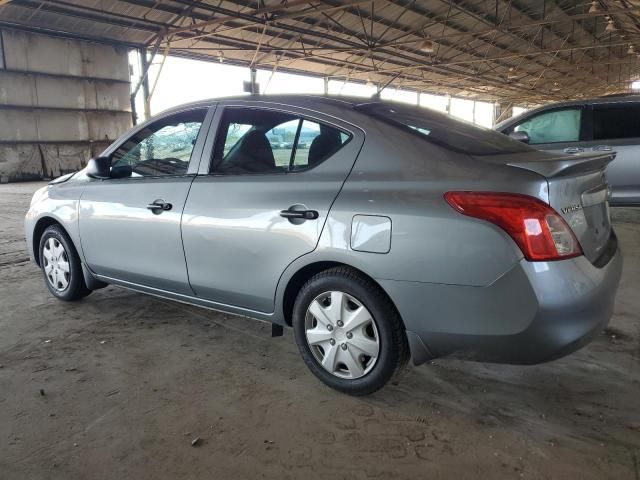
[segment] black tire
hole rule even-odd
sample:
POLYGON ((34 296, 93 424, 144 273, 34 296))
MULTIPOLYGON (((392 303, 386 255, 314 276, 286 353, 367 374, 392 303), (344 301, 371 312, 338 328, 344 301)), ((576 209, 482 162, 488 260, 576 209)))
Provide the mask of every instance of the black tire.
MULTIPOLYGON (((77 252, 71 240, 65 231, 59 225, 50 225, 44 232, 40 240, 38 253, 45 284, 51 293, 57 298, 64 301, 75 301, 83 298, 92 292, 86 287, 82 271, 81 262, 77 252), (50 240, 59 243, 64 249, 60 257, 68 263, 69 271, 65 279, 67 283, 64 288, 57 288, 52 284, 53 280, 50 280, 46 271, 48 261, 45 257, 44 249, 50 240)), ((61 282, 57 286, 62 287, 61 282)), ((59 274, 64 274, 61 270, 59 274)))
POLYGON ((296 343, 305 362, 314 375, 331 388, 350 395, 358 396, 371 394, 384 386, 391 380, 398 377, 408 362, 409 350, 405 330, 398 312, 384 291, 375 283, 350 267, 335 267, 314 275, 303 287, 298 294, 293 308, 292 323, 296 343), (368 372, 358 378, 342 378, 326 370, 313 353, 306 336, 307 310, 314 300, 325 293, 332 291, 344 292, 355 299, 368 310, 375 324, 377 337, 379 341, 379 351, 377 359, 368 372))

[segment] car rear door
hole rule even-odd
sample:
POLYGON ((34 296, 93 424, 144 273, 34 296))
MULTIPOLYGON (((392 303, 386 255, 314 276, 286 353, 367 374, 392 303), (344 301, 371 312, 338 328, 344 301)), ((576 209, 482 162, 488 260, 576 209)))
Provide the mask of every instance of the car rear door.
POLYGON ((203 158, 199 174, 193 182, 183 214, 182 233, 191 287, 199 297, 216 302, 262 312, 273 312, 275 291, 279 279, 286 267, 297 258, 315 249, 331 206, 347 177, 364 142, 364 133, 353 126, 330 117, 291 107, 276 106, 260 109, 248 102, 227 102, 219 105, 205 149, 213 159, 210 163, 203 158))
POLYGON ((597 153, 606 152, 616 152, 615 158, 608 166, 606 170, 607 180, 611 187, 612 193, 612 203, 629 204, 640 203, 640 102, 618 101, 604 103, 594 103, 585 113, 588 117, 588 141, 583 144, 585 150, 597 153))
POLYGON ((91 180, 81 196, 79 210, 79 226, 82 249, 87 265, 96 274, 111 279, 184 294, 194 294, 189 286, 181 238, 180 221, 190 185, 196 174, 207 130, 206 126, 212 115, 207 108, 196 108, 170 114, 137 128, 132 134, 115 144, 104 153, 112 159, 111 178, 104 180, 91 180))

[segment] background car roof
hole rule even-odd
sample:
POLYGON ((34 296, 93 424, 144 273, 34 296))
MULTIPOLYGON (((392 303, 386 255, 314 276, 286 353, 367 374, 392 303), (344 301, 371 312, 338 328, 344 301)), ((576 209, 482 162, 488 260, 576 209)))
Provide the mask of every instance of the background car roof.
POLYGON ((530 110, 519 115, 512 117, 501 122, 494 126, 494 130, 502 130, 510 126, 521 118, 527 117, 539 112, 557 108, 586 105, 607 104, 616 104, 634 102, 640 102, 640 95, 612 95, 588 99, 583 99, 549 104, 530 110))

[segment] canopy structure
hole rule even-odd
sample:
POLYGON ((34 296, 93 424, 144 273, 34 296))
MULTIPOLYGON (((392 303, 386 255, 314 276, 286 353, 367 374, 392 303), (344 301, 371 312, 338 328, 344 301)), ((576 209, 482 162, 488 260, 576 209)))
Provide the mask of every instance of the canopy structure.
POLYGON ((526 105, 628 92, 640 72, 640 0, 563 1, 559 0, 350 0, 344 1, 322 0, 201 1, 177 0, 0 0, 0 27, 26 29, 143 48, 155 55, 174 55, 272 70, 311 74, 331 79, 373 83, 380 89, 389 86, 425 92, 526 105))

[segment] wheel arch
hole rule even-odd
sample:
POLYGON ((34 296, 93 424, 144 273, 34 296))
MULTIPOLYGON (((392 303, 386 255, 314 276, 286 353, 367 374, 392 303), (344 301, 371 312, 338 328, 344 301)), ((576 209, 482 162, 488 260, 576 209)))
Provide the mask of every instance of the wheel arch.
POLYGON ((346 267, 351 269, 368 279, 380 288, 380 290, 384 293, 398 313, 404 328, 406 329, 399 311, 393 300, 381 285, 371 276, 362 270, 344 262, 322 260, 324 261, 316 261, 305 265, 299 268, 289 279, 284 290, 282 298, 282 313, 285 324, 290 327, 292 326, 292 316, 294 303, 298 293, 304 284, 315 275, 323 271, 336 267, 346 267))
POLYGON ((32 241, 32 246, 34 254, 34 259, 37 265, 40 266, 40 253, 39 249, 40 245, 40 241, 44 232, 48 227, 52 225, 56 225, 60 227, 69 237, 69 233, 61 222, 55 218, 50 216, 42 216, 36 223, 33 230, 32 241))

